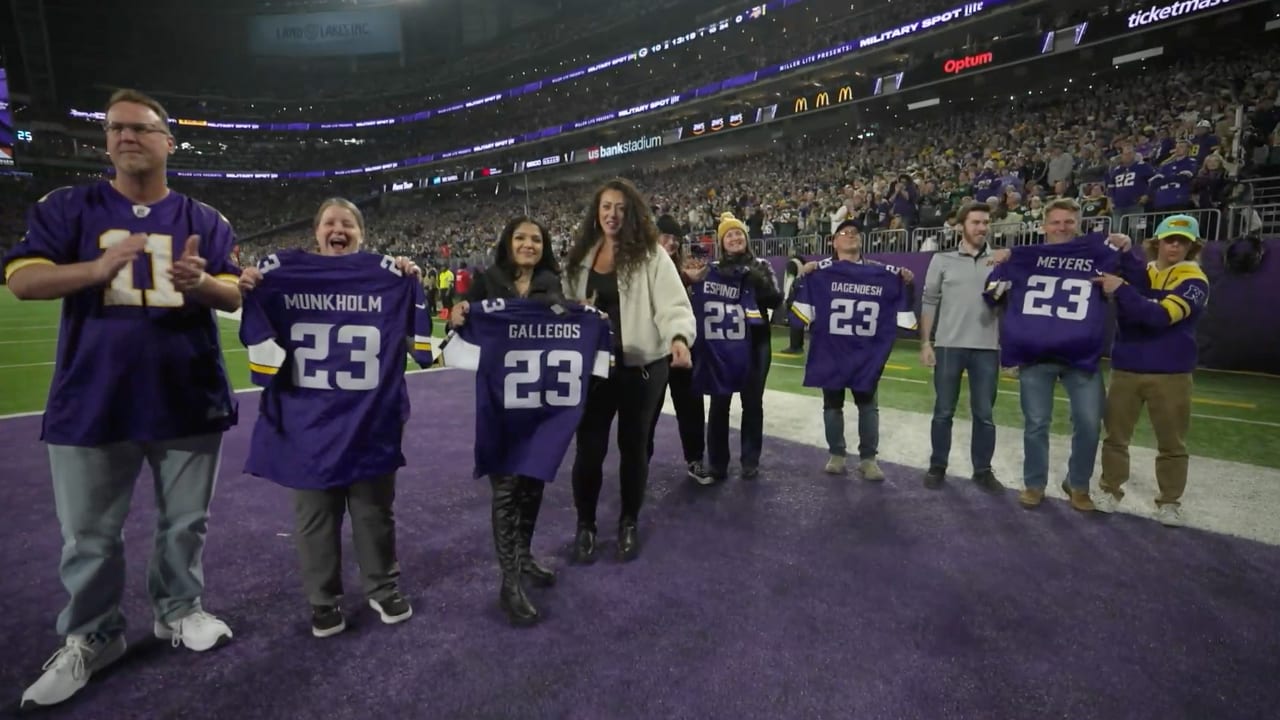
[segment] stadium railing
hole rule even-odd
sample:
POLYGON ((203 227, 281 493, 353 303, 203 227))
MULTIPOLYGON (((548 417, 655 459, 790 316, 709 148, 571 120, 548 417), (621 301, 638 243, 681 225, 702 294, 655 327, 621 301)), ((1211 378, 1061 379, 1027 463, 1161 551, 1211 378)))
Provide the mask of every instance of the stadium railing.
POLYGON ((1199 223, 1201 236, 1210 241, 1223 239, 1220 235, 1223 228, 1221 210, 1214 209, 1196 209, 1124 215, 1120 219, 1119 232, 1128 235, 1136 241, 1140 241, 1150 237, 1160 222, 1169 215, 1182 214, 1193 216, 1199 223))

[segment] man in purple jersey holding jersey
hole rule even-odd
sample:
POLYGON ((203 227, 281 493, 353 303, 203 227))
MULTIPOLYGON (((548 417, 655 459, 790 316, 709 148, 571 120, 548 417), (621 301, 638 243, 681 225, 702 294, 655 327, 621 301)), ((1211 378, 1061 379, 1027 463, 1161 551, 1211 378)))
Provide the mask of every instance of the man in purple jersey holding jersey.
POLYGON ((1044 224, 1047 244, 998 250, 993 261, 1002 264, 989 275, 985 297, 1004 306, 1001 330, 1001 365, 1019 367, 1020 398, 1024 419, 1023 489, 1017 499, 1026 508, 1038 507, 1043 500, 1049 472, 1049 439, 1055 387, 1060 380, 1068 395, 1073 429, 1067 476, 1062 486, 1073 508, 1086 513, 1096 509, 1088 491, 1098 451, 1104 398, 1103 379, 1098 366, 1103 350, 1108 319, 1106 301, 1094 282, 1101 272, 1120 272, 1127 277, 1143 272, 1141 262, 1129 255, 1131 243, 1126 235, 1113 234, 1104 239, 1100 234, 1078 237, 1080 207, 1073 199, 1059 199, 1047 205, 1044 224))
POLYGON ((57 632, 66 639, 22 697, 23 709, 62 703, 83 687, 91 675, 120 658, 125 649, 125 619, 120 610, 125 581, 123 530, 137 477, 145 461, 155 478, 158 516, 147 581, 157 637, 198 652, 211 649, 232 638, 227 624, 202 609, 204 582, 202 556, 223 431, 237 422, 237 407, 223 365, 215 310, 234 311, 240 307, 239 270, 232 257, 236 241, 229 222, 213 208, 167 189, 166 162, 175 147, 166 112, 158 102, 136 91, 120 90, 109 99, 104 125, 108 151, 117 172, 113 181, 55 190, 31 208, 25 238, 4 257, 5 276, 11 291, 21 300, 63 299, 55 370, 41 434, 48 447, 56 508, 64 542, 59 573, 71 599, 57 618, 57 632))

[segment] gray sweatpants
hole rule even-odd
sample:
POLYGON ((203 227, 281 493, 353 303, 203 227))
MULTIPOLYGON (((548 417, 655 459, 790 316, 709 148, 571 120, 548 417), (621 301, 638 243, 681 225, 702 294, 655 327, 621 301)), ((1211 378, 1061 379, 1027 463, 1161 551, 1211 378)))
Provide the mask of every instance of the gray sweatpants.
POLYGON ((314 606, 334 606, 343 595, 341 564, 341 530, 344 514, 349 511, 352 525, 352 537, 361 574, 363 592, 367 598, 382 601, 397 591, 400 571, 396 553, 393 505, 395 494, 395 474, 342 487, 321 490, 294 490, 294 503, 297 548, 299 553, 303 586, 309 601, 314 606))
POLYGON ((56 508, 63 539, 59 576, 70 597, 57 620, 57 631, 60 635, 101 633, 109 636, 124 632, 126 623, 120 608, 125 586, 124 527, 136 482, 144 461, 152 469, 157 515, 153 549, 148 568, 147 587, 156 619, 169 623, 199 609, 204 585, 202 558, 210 504, 218 471, 222 433, 215 433, 152 443, 123 442, 94 447, 48 445, 56 508))

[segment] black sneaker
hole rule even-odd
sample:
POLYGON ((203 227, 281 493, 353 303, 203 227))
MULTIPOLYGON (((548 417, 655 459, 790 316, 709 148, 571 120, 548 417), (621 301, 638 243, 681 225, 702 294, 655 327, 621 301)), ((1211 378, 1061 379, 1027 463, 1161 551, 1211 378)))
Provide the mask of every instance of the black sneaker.
POLYGON ((755 480, 759 475, 759 467, 756 465, 743 465, 741 474, 742 480, 755 480))
POLYGON ((710 485, 713 481, 710 474, 706 469, 701 460, 688 463, 688 468, 687 473, 688 477, 700 485, 710 485))
POLYGON ((931 466, 925 474, 923 482, 925 488, 933 490, 941 489, 945 481, 945 467, 937 466, 931 466))
POLYGON ((311 623, 313 637, 324 638, 338 634, 345 630, 345 618, 340 608, 336 606, 312 606, 312 618, 311 623))
POLYGON ((984 470, 975 472, 972 479, 980 488, 989 492, 1002 492, 1005 488, 996 477, 991 469, 984 470))
POLYGON ((412 608, 407 600, 397 591, 393 591, 391 594, 381 600, 369 599, 369 605, 380 614, 381 619, 384 624, 396 624, 408 620, 413 614, 412 608))

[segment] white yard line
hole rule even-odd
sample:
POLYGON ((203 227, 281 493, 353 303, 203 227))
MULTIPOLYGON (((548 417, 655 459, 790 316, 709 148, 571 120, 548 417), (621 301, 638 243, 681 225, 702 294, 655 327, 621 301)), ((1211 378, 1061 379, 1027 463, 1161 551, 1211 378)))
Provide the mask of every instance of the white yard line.
MULTIPOLYGON (((1191 418, 1198 419, 1252 425, 1275 428, 1280 428, 1280 423, 1274 422, 1195 413, 1192 413, 1191 418)), ((882 376, 882 380, 922 385, 931 385, 930 381, 911 378, 898 377, 886 374, 882 376)), ((774 361, 771 366, 802 370, 805 366, 774 361)), ((1015 391, 999 389, 997 394, 1013 397, 1019 397, 1019 393, 1015 391)), ((1055 402, 1064 402, 1068 400, 1067 395, 1055 394, 1055 402)))
MULTIPOLYGON (((1183 503, 1185 521, 1189 526, 1280 546, 1280 470, 1221 460, 1192 456, 1190 463, 1190 476, 1183 503)), ((880 407, 880 459, 920 470, 920 474, 908 477, 905 482, 921 482, 929 459, 930 414, 880 407)), ((821 398, 769 390, 765 394, 765 435, 825 449, 821 398)), ((1156 489, 1154 474, 1155 450, 1136 446, 1130 448, 1132 478, 1125 484, 1126 496, 1119 511, 1153 518, 1156 489)), ((993 468, 1003 484, 1009 489, 1021 489, 1022 442, 1020 430, 999 427, 993 468)), ((968 455, 971 434, 968 420, 955 420, 949 475, 966 479, 973 471, 968 455)), ((1065 498, 1061 490, 1071 440, 1065 436, 1051 436, 1050 457, 1051 479, 1047 492, 1050 497, 1065 498)), ((857 408, 850 402, 846 404, 846 436, 849 449, 856 448, 857 408)), ((739 427, 741 410, 736 402, 731 409, 731 426, 739 427)), ((1009 512, 1023 512, 1010 495, 1009 512)), ((1101 469, 1095 468, 1093 482, 1095 493, 1101 469)), ((664 412, 674 414, 672 402, 666 402, 664 412)), ((851 483, 863 482, 852 473, 848 476, 851 483)), ((938 493, 938 502, 946 502, 946 492, 938 493)), ((814 466, 815 476, 823 471, 819 463, 814 466)), ((1192 433, 1210 430, 1197 425, 1192 433)), ((1166 530, 1153 524, 1153 532, 1166 530)))

